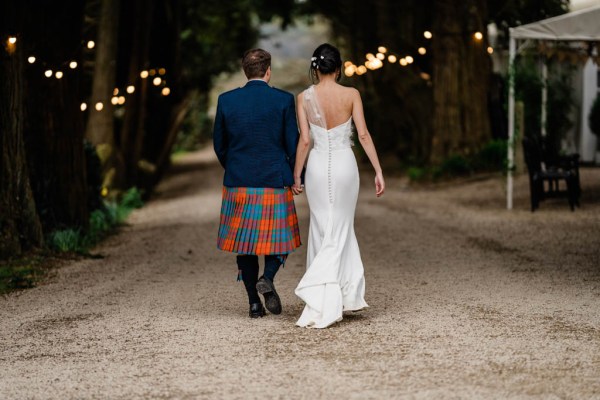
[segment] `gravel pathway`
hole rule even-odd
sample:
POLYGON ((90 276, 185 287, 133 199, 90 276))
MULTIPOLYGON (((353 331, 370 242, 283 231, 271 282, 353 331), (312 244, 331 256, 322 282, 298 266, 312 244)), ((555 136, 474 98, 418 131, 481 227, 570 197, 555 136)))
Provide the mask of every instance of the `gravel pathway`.
MULTIPOLYGON (((283 314, 250 321, 243 286, 235 281, 234 256, 215 250, 219 211, 221 172, 208 150, 181 158, 153 201, 132 215, 129 226, 94 250, 105 257, 66 263, 45 285, 0 299, 0 399, 327 399, 466 399, 572 399, 600 398, 600 169, 582 170, 583 207, 572 214, 564 200, 545 201, 535 214, 528 211, 527 177, 517 178, 514 212, 504 211, 503 179, 497 177, 426 187, 407 187, 405 180, 388 178, 388 193, 380 200, 372 194, 370 174, 364 175, 356 218, 356 229, 366 271, 368 311, 347 315, 343 322, 323 331, 294 327, 303 303, 292 293, 304 270, 305 246, 291 256, 276 282, 284 307, 283 314)), ((297 199, 303 239, 306 243, 308 211, 304 196, 297 199)))

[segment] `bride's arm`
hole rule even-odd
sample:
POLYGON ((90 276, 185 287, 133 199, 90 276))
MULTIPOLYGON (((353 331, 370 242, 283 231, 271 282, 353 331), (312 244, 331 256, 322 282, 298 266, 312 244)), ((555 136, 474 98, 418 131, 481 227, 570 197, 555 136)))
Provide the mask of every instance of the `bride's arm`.
POLYGON ((353 100, 352 117, 357 130, 358 138, 374 169, 376 174, 375 179, 376 196, 378 197, 384 194, 385 188, 385 184, 382 171, 374 144, 371 136, 367 128, 361 97, 357 89, 353 91, 353 100))
POLYGON ((303 93, 299 93, 297 101, 297 115, 300 132, 300 136, 296 153, 296 159, 294 173, 293 172, 295 182, 292 188, 294 194, 300 194, 303 190, 301 183, 301 176, 303 168, 304 167, 310 144, 310 137, 308 120, 303 105, 303 93))

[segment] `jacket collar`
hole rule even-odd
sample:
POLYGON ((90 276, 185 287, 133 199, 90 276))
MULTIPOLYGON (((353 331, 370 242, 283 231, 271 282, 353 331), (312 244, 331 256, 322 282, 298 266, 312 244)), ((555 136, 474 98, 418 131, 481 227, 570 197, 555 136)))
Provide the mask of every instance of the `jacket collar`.
POLYGON ((256 86, 264 85, 268 86, 268 83, 262 80, 256 79, 254 80, 250 80, 246 83, 245 87, 256 86))

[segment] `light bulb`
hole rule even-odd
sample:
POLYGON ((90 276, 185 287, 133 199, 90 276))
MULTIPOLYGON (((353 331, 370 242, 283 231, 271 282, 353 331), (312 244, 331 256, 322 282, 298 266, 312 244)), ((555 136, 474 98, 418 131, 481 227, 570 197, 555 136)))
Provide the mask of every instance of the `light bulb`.
POLYGON ((371 53, 367 53, 366 55, 366 59, 370 61, 371 60, 375 58, 375 56, 371 53))
POLYGON ((474 34, 474 38, 478 41, 482 40, 483 38, 483 34, 480 32, 475 32, 474 34))
POLYGON ((117 96, 119 94, 119 90, 118 88, 114 88, 113 92, 113 96, 117 96))
POLYGON ((147 70, 144 70, 140 72, 140 77, 143 79, 147 78, 148 76, 149 75, 147 70))
POLYGON ((395 63, 397 61, 397 57, 394 55, 389 55, 388 57, 388 61, 391 63, 395 63))
POLYGON ((379 46, 378 48, 378 52, 381 53, 385 53, 387 52, 387 48, 383 46, 379 46))
POLYGON ((431 39, 432 37, 432 33, 429 31, 425 31, 424 34, 423 34, 426 39, 431 39))
POLYGON ((126 100, 124 96, 119 96, 118 99, 118 103, 119 105, 123 105, 124 104, 126 100))
POLYGON ((158 71, 159 75, 165 75, 166 73, 166 69, 164 68, 160 68, 158 71))
POLYGON ((420 47, 418 50, 418 52, 420 55, 424 55, 428 52, 427 51, 424 47, 420 47))
POLYGON ((93 49, 95 46, 95 42, 90 40, 90 41, 87 42, 87 48, 89 49, 93 49))
POLYGON ((494 51, 492 47, 491 46, 487 48, 487 51, 490 55, 493 54, 494 51))
POLYGON ((377 53, 376 56, 376 58, 380 60, 384 60, 385 59, 385 55, 384 54, 380 52, 381 53, 377 53))
POLYGON ((403 66, 407 66, 408 64, 407 60, 405 59, 407 58, 401 58, 399 61, 400 65, 403 66))
POLYGON ((84 101, 83 103, 81 103, 80 107, 81 111, 85 111, 87 109, 87 105, 84 101))
POLYGON ((160 85, 162 81, 160 77, 157 77, 153 79, 153 83, 155 86, 159 86, 160 85))
POLYGON ((73 69, 77 68, 77 64, 78 65, 76 61, 71 61, 69 65, 70 68, 73 69))
POLYGON ((53 75, 53 71, 51 70, 46 70, 44 74, 47 78, 49 78, 53 75))
POLYGON ((128 86, 126 90, 128 94, 134 93, 135 89, 136 88, 132 85, 128 86))
POLYGON ((164 87, 161 92, 163 96, 168 96, 170 93, 170 88, 168 87, 164 87))
POLYGON ((31 57, 28 57, 28 62, 31 64, 35 63, 36 59, 37 58, 33 56, 29 56, 31 57))
POLYGON ((118 97, 114 96, 111 99, 111 104, 116 105, 118 104, 118 97))
POLYGON ((412 64, 414 61, 413 57, 411 56, 406 56, 405 59, 408 64, 412 64))
POLYGON ((8 42, 13 45, 16 43, 17 39, 16 37, 9 37, 8 42))
POLYGON ((97 111, 101 111, 104 107, 103 103, 102 102, 98 102, 95 104, 95 108, 97 111))
POLYGON ((55 77, 58 79, 61 79, 63 77, 63 73, 62 71, 58 71, 55 73, 55 77))

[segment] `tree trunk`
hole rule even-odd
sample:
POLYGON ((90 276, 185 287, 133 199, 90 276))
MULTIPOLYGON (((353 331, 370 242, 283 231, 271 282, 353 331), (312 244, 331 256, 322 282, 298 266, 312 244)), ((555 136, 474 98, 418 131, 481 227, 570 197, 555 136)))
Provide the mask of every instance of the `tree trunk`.
MULTIPOLYGON (((101 173, 103 181, 101 185, 109 188, 123 186, 124 165, 120 152, 115 143, 115 131, 114 106, 110 100, 114 96, 113 92, 116 82, 117 55, 119 28, 120 6, 119 0, 102 0, 101 5, 98 29, 98 37, 95 56, 92 89, 86 132, 86 137, 95 148, 101 162, 101 173), (99 100, 104 106, 101 112, 95 111, 94 106, 99 100)), ((117 94, 123 96, 126 92, 117 94)))
POLYGON ((110 146, 110 150, 114 150, 114 129, 113 106, 110 101, 115 85, 116 60, 118 37, 119 9, 119 0, 102 0, 94 67, 92 90, 90 101, 90 113, 87 124, 86 137, 93 145, 97 146, 102 144, 110 146), (105 105, 102 111, 98 112, 93 109, 93 105, 100 100, 105 105))
POLYGON ((466 156, 475 152, 491 138, 487 101, 490 70, 490 61, 487 52, 486 28, 485 24, 487 8, 484 0, 470 0, 461 4, 450 0, 437 0, 435 3, 433 29, 433 87, 434 109, 434 132, 432 142, 431 161, 438 164, 451 155, 461 155, 466 156), (482 32, 483 40, 475 40, 474 32, 482 32))
POLYGON ((70 227, 87 227, 89 219, 88 194, 83 136, 83 115, 79 107, 82 100, 80 93, 80 82, 81 61, 77 70, 67 67, 70 60, 81 60, 82 27, 84 13, 83 2, 76 0, 36 3, 34 12, 28 11, 24 35, 38 60, 26 69, 26 94, 25 137, 32 185, 38 211, 45 232, 70 227), (44 76, 44 69, 63 72, 63 78, 58 80, 54 74, 49 79, 44 76))
MULTIPOLYGON (((0 155, 1 159, 0 168, 0 260, 19 255, 24 250, 33 246, 41 246, 43 242, 42 230, 31 189, 26 159, 23 135, 23 37, 19 35, 14 45, 1 43, 5 48, 0 49, 0 155)), ((0 5, 0 38, 5 38, 9 35, 19 32, 21 18, 23 9, 21 5, 3 1, 0 5)))
POLYGON ((149 82, 152 78, 141 79, 140 71, 149 67, 149 55, 150 37, 153 7, 153 1, 133 0, 129 6, 133 8, 133 14, 131 42, 131 52, 129 62, 128 82, 135 82, 136 91, 130 96, 126 106, 125 116, 121 136, 121 146, 125 167, 127 185, 136 185, 138 181, 138 164, 141 158, 145 129, 146 110, 149 82))
POLYGON ((184 88, 181 81, 181 35, 182 9, 180 0, 162 0, 156 2, 156 12, 153 20, 152 45, 151 54, 153 62, 166 68, 167 74, 165 78, 170 91, 169 96, 162 96, 157 88, 150 93, 148 104, 149 109, 147 135, 144 145, 143 157, 155 166, 152 176, 146 176, 145 189, 149 190, 157 183, 170 163, 170 154, 182 124, 190 106, 193 95, 184 88))

